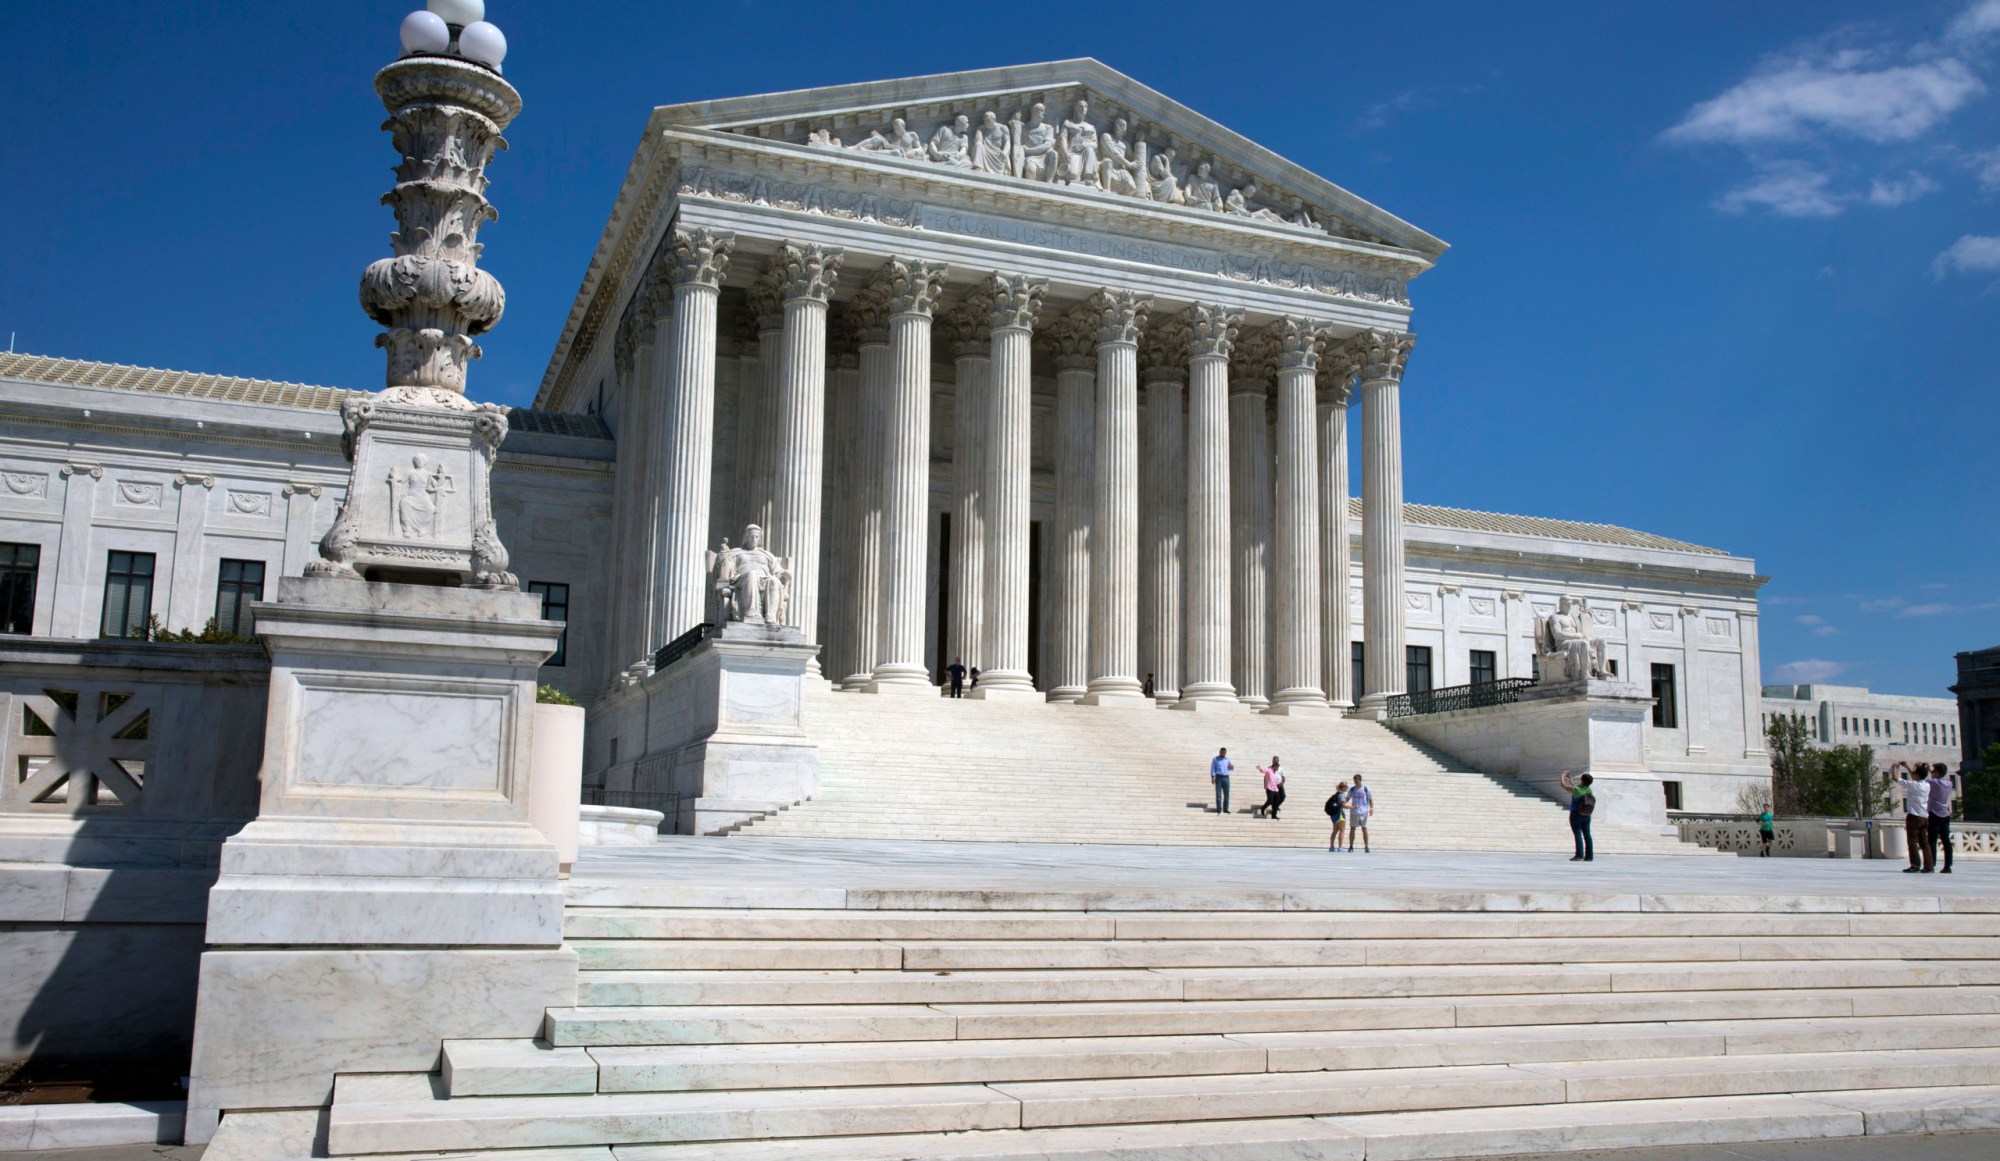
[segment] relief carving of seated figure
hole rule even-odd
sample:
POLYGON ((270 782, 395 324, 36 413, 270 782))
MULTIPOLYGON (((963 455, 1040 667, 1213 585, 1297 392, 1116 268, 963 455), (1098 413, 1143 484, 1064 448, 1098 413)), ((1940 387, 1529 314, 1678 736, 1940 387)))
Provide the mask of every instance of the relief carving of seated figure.
POLYGON ((732 548, 724 539, 721 549, 708 554, 711 588, 718 602, 716 624, 741 623, 777 626, 785 624, 792 576, 789 560, 774 555, 763 547, 763 531, 752 523, 745 528, 740 546, 732 548))

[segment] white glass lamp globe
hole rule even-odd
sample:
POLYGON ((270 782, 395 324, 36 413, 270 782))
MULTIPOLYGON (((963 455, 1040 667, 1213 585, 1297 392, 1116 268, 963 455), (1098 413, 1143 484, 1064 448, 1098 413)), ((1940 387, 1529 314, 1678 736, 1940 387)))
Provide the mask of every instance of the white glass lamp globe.
POLYGON ((493 24, 480 21, 466 26, 460 31, 458 43, 460 52, 463 56, 498 69, 507 53, 507 42, 501 31, 493 24))
POLYGON ((428 10, 418 10, 407 15, 402 22, 400 32, 402 46, 405 54, 428 53, 444 53, 450 46, 450 32, 444 20, 428 10))
POLYGON ((449 25, 462 27, 484 20, 484 0, 427 0, 427 9, 441 18, 449 25))

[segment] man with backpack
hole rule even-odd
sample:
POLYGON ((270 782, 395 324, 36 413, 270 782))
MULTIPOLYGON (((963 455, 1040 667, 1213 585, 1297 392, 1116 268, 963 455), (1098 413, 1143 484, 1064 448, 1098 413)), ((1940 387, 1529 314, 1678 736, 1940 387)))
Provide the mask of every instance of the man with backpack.
POLYGON ((1586 773, 1573 780, 1569 771, 1565 770, 1560 775, 1560 785, 1570 792, 1569 816, 1575 851, 1571 861, 1594 861, 1594 843, 1591 831, 1591 817, 1594 811, 1593 775, 1586 773))

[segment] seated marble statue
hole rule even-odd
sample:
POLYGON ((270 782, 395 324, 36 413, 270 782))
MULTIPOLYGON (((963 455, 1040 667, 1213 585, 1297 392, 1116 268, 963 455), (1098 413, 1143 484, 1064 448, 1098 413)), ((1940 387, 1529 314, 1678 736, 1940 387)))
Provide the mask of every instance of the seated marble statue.
POLYGON ((1566 678, 1573 681, 1593 677, 1608 677, 1605 661, 1605 642, 1592 636, 1590 629, 1590 617, 1581 597, 1563 597, 1557 608, 1543 619, 1539 629, 1540 652, 1546 657, 1562 657, 1566 678))
POLYGON ((752 523, 745 528, 740 546, 732 548, 725 539, 720 550, 708 553, 711 588, 719 603, 715 618, 716 624, 739 623, 778 626, 785 624, 792 574, 789 560, 774 555, 763 547, 763 531, 752 523))

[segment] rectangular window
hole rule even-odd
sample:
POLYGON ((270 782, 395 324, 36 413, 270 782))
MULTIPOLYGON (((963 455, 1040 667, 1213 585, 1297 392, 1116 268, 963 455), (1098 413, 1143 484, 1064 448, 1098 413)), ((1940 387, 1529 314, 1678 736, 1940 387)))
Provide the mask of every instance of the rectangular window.
POLYGON ((565 622, 565 627, 558 640, 555 652, 544 664, 548 666, 566 666, 567 621, 569 608, 569 588, 568 584, 545 582, 530 582, 527 587, 530 593, 542 597, 542 619, 565 622))
POLYGON ((219 631, 245 637, 254 636, 254 620, 250 608, 251 603, 261 601, 264 595, 265 562, 225 559, 220 562, 216 603, 214 617, 219 631))
POLYGON ((39 560, 39 545, 0 543, 0 633, 27 635, 32 633, 39 560))
POLYGON ((1428 691, 1433 688, 1431 658, 1432 652, 1429 646, 1406 646, 1406 690, 1411 693, 1428 691))
POLYGON ((150 553, 111 551, 108 556, 101 627, 101 637, 117 639, 146 639, 152 605, 155 556, 150 553))
POLYGON ((1651 664, 1651 688, 1655 702, 1652 712, 1653 725, 1660 728, 1678 728, 1675 668, 1672 664, 1651 664))
POLYGON ((1364 642, 1351 642, 1350 649, 1352 680, 1352 697, 1358 703, 1365 692, 1365 663, 1364 642))
POLYGON ((1666 801, 1666 809, 1676 811, 1683 809, 1682 802, 1682 782, 1668 780, 1662 782, 1666 801))
POLYGON ((1607 664, 1610 675, 1615 678, 1619 675, 1619 661, 1614 658, 1607 658, 1607 664))
POLYGON ((1471 650, 1469 670, 1471 684, 1493 683, 1497 678, 1497 659, 1495 650, 1471 650))

